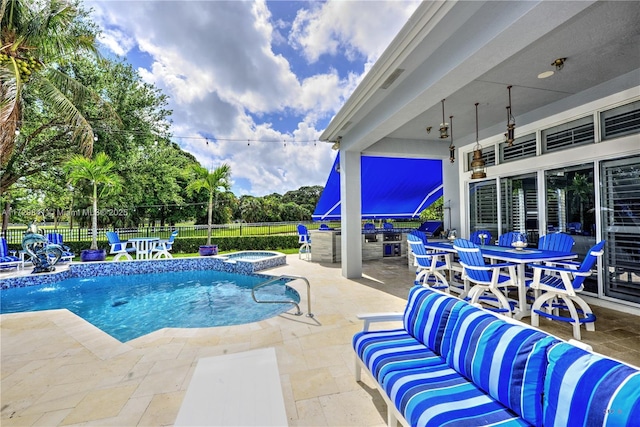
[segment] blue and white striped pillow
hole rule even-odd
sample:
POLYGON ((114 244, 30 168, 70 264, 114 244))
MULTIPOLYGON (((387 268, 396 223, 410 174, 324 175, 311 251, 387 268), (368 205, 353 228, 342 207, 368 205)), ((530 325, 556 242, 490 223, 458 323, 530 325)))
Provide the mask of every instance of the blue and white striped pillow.
POLYGON ((550 426, 636 426, 640 425, 640 371, 632 367, 605 357, 588 352, 567 343, 559 343, 551 348, 548 354, 549 363, 544 388, 544 424, 550 426))
POLYGON ((468 304, 456 298, 436 292, 430 289, 420 286, 414 286, 410 291, 407 305, 404 315, 404 327, 407 332, 437 354, 441 354, 441 344, 445 329, 453 310, 453 312, 468 304))
POLYGON ((456 322, 445 338, 447 343, 447 361, 449 365, 505 406, 509 408, 531 424, 542 425, 542 396, 546 366, 546 355, 548 347, 558 341, 554 338, 534 329, 508 323, 474 307, 468 306, 458 312, 456 322))

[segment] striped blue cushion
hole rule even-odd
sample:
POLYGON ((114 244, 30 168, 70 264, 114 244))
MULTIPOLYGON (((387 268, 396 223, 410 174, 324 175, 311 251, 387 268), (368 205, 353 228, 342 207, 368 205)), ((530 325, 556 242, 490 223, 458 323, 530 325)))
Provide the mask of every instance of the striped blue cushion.
POLYGON ((406 420, 413 426, 477 426, 488 425, 511 426, 524 426, 529 425, 516 414, 497 402, 446 364, 445 363, 427 367, 394 372, 388 375, 384 389, 406 420))
POLYGON ((353 348, 380 385, 384 385, 385 377, 389 372, 434 364, 444 363, 444 359, 418 341, 403 330, 393 330, 389 331, 381 331, 361 332, 355 335, 353 341, 353 348))
POLYGON ((544 424, 550 426, 638 426, 640 422, 640 371, 629 366, 604 357, 587 352, 567 343, 559 343, 551 348, 548 354, 549 364, 544 386, 544 424))
POLYGON ((455 311, 466 304, 458 299, 450 296, 441 294, 422 286, 414 286, 410 291, 407 305, 404 315, 404 324, 405 330, 419 341, 438 354, 442 354, 441 349, 442 338, 452 310, 455 311))
POLYGON ((475 350, 479 338, 483 331, 490 325, 495 322, 502 322, 495 316, 470 305, 468 303, 452 314, 444 334, 442 342, 442 354, 445 355, 450 366, 460 373, 468 378, 471 378, 471 365, 475 354, 475 350))
POLYGON ((457 315, 456 323, 451 329, 452 339, 447 341, 451 346, 447 358, 449 365, 495 399, 532 424, 540 425, 542 421, 542 399, 547 349, 559 340, 534 329, 508 323, 498 319, 471 306, 466 306, 457 315))

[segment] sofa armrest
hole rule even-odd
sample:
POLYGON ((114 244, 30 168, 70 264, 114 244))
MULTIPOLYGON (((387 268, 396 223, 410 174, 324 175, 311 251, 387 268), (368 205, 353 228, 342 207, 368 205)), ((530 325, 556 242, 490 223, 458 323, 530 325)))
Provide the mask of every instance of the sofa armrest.
POLYGON ((357 318, 364 321, 363 331, 368 331, 371 323, 378 322, 402 321, 405 314, 401 312, 399 313, 395 312, 395 313, 390 312, 388 313, 374 313, 358 314, 357 318))
POLYGON ((593 347, 583 342, 574 339, 570 339, 566 342, 574 346, 582 349, 589 352, 593 352, 593 347))

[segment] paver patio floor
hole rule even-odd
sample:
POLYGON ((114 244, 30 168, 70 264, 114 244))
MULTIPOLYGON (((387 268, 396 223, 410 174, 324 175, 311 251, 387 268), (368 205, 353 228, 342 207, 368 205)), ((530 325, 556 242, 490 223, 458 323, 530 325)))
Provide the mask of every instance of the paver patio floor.
MULTIPOLYGON (((289 255, 285 266, 265 271, 269 274, 295 274, 307 277, 311 283, 313 318, 284 314, 264 321, 240 326, 188 329, 164 329, 125 343, 118 341, 66 310, 1 315, 0 319, 1 339, 1 426, 172 426, 199 358, 267 347, 275 347, 288 420, 291 426, 384 426, 386 418, 386 408, 372 381, 363 374, 363 383, 355 383, 351 336, 363 327, 355 314, 367 312, 402 311, 414 274, 407 268, 406 259, 388 259, 364 264, 364 279, 349 280, 342 277, 339 265, 322 265, 301 260, 295 255, 289 255)), ((597 351, 640 366, 640 332, 638 316, 593 306, 597 316, 596 332, 583 332, 583 340, 597 351)), ((540 320, 542 328, 562 338, 571 338, 571 326, 540 320)), ((302 297, 301 308, 306 312, 306 291, 304 282, 293 282, 302 297)))

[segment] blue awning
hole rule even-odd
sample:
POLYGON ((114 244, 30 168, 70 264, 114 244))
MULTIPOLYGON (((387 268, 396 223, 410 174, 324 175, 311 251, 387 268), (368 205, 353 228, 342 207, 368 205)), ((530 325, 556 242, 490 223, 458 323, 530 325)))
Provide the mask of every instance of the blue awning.
MULTIPOLYGON (((443 194, 442 178, 442 160, 361 156, 362 203, 362 219, 407 219, 419 217, 420 212, 432 204, 443 194)), ((339 161, 339 156, 337 156, 322 194, 312 217, 315 221, 328 220, 337 220, 341 219, 340 204, 340 177, 337 168, 339 161)))

